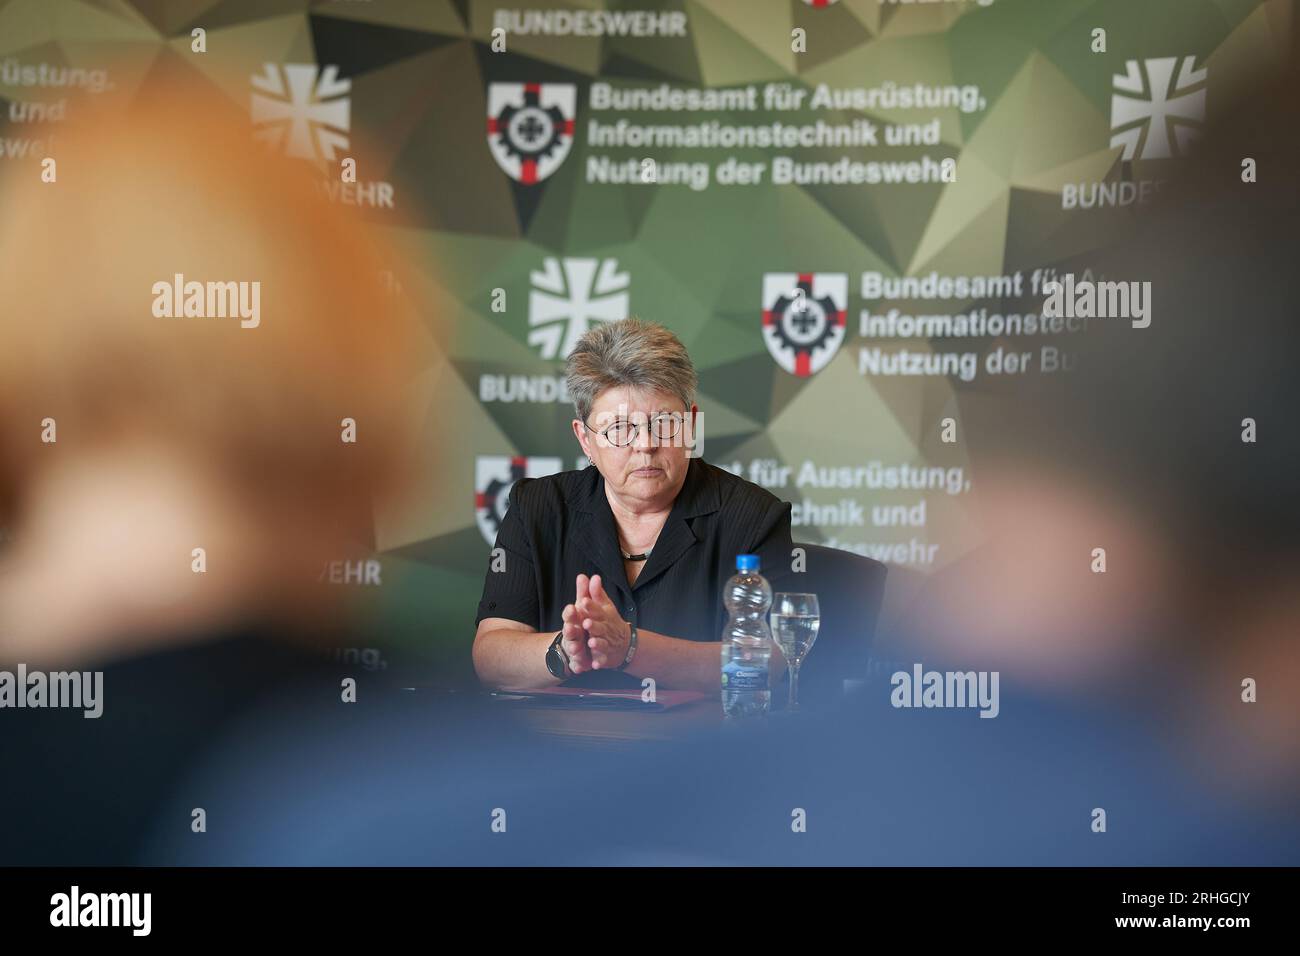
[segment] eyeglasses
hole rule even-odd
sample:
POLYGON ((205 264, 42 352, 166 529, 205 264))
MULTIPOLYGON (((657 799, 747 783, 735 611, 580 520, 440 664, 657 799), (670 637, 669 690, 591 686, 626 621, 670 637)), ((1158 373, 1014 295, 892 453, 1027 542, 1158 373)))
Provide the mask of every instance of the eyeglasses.
POLYGON ((684 415, 675 413, 661 413, 651 418, 645 424, 623 419, 617 420, 602 430, 593 429, 583 421, 584 428, 598 435, 615 447, 625 447, 633 443, 643 427, 648 425, 650 435, 657 441, 673 440, 680 434, 684 420, 684 415))

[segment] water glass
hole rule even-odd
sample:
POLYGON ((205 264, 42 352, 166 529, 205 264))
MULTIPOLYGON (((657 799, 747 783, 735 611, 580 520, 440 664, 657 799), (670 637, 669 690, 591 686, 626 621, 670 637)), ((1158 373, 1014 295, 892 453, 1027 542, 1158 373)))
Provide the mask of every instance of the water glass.
POLYGON ((820 616, 817 595, 809 593, 794 593, 780 592, 774 595, 770 616, 772 635, 786 658, 790 676, 788 710, 798 711, 798 681, 799 667, 807 656, 816 640, 820 624, 820 616))

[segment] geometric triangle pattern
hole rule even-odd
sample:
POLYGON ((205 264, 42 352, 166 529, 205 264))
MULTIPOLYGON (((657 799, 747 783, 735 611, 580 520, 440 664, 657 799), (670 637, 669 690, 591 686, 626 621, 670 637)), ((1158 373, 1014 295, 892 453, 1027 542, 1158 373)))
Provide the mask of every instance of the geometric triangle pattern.
POLYGON ((1291 17, 1283 0, 888 4, 867 0, 812 5, 788 0, 639 0, 515 6, 447 0, 322 3, 294 0, 8 0, 0 5, 0 177, 39 153, 66 113, 142 96, 171 69, 193 71, 249 115, 250 134, 301 155, 307 176, 356 158, 357 182, 321 184, 368 229, 410 251, 419 273, 410 277, 440 358, 409 384, 411 433, 427 451, 421 494, 376 516, 375 555, 387 568, 374 626, 432 660, 465 662, 495 515, 487 513, 516 474, 574 468, 580 459, 561 377, 566 347, 585 327, 631 314, 668 325, 685 343, 699 371, 706 459, 761 482, 796 505, 794 539, 850 548, 926 576, 959 559, 980 541, 968 504, 978 481, 979 435, 963 429, 963 408, 1013 400, 1022 376, 1046 374, 1037 320, 1049 269, 1067 272, 1142 208, 1228 94, 1281 61, 1291 17), (945 419, 956 422, 956 442, 938 440, 945 419), (206 50, 193 51, 193 31, 205 30, 206 50), (1094 53, 1096 29, 1105 29, 1107 48, 1094 53))

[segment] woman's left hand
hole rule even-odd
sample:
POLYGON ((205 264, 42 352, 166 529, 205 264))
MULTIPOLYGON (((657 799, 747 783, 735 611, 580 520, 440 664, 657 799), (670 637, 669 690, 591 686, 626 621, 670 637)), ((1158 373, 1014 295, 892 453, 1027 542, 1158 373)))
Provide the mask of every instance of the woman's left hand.
POLYGON ((613 602, 604 590, 600 575, 590 577, 587 596, 580 598, 577 603, 577 610, 583 618, 582 625, 588 633, 588 643, 593 669, 615 669, 621 666, 626 656, 631 637, 630 626, 622 618, 613 602))

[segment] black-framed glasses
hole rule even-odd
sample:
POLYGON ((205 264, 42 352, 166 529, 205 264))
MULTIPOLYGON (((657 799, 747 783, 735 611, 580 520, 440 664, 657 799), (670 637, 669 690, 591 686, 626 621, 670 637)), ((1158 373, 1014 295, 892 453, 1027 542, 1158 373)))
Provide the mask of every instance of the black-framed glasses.
POLYGON ((625 447, 633 443, 643 426, 649 427, 649 433, 655 440, 660 442, 675 439, 681 432, 685 417, 680 413, 672 412, 657 414, 644 423, 623 419, 616 420, 602 430, 595 429, 583 422, 584 428, 598 435, 615 447, 625 447))

